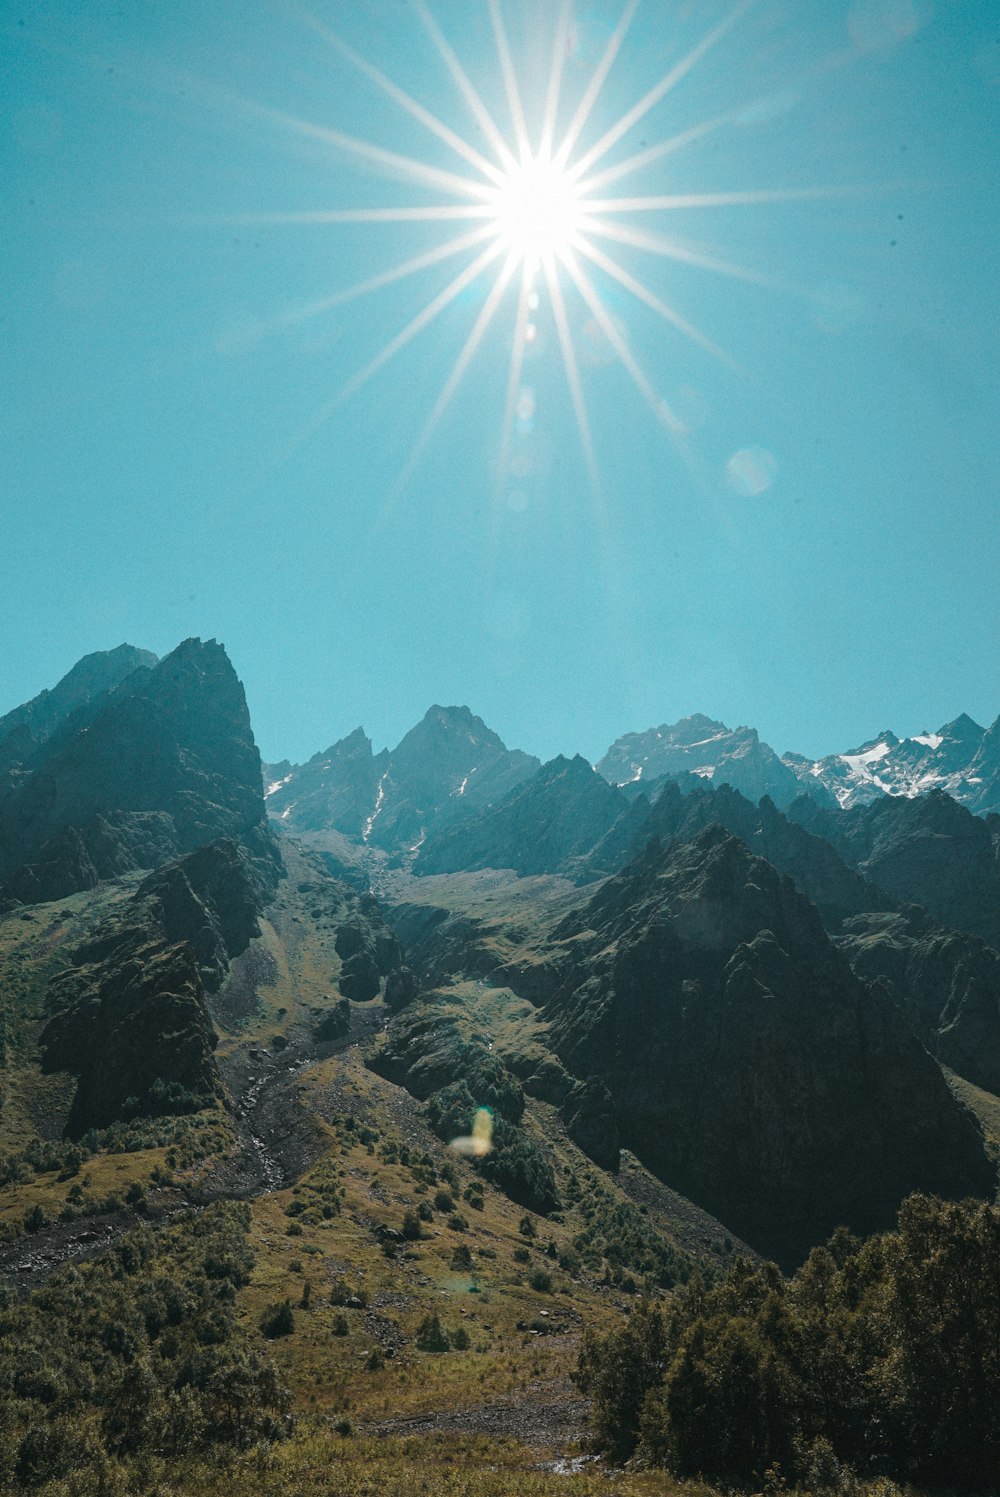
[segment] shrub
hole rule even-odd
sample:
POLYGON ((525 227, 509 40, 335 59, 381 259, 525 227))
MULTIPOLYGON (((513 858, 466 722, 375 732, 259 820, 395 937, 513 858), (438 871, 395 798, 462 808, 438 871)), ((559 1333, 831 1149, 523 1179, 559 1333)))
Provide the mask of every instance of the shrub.
POLYGON ((415 1210, 409 1209, 404 1213, 401 1230, 403 1238, 410 1241, 419 1240, 423 1237, 420 1217, 415 1210))
POLYGON ((415 1339, 415 1344, 419 1350, 431 1353, 442 1353, 448 1351, 450 1344, 449 1338, 442 1326, 438 1315, 434 1313, 426 1317, 420 1324, 415 1339))
POLYGON ((276 1339, 291 1334, 294 1329, 294 1316, 290 1300, 286 1299, 280 1302, 271 1305, 266 1309, 259 1322, 262 1333, 269 1339, 276 1339))

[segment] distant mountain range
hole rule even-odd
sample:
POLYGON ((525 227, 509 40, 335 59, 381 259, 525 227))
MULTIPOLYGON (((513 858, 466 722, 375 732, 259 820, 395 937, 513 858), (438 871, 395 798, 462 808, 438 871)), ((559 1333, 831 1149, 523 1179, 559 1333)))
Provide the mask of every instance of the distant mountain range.
MULTIPOLYGON (((750 727, 730 727, 700 714, 618 738, 593 768, 628 798, 652 794, 665 779, 730 786, 754 803, 765 797, 784 810, 804 794, 820 807, 849 809, 890 797, 912 798, 939 788, 980 816, 1000 810, 1000 718, 987 730, 964 715, 934 732, 901 740, 888 730, 856 749, 814 760, 790 752, 780 756, 750 727)), ((468 708, 434 706, 394 750, 376 753, 361 727, 302 765, 284 762, 265 766, 268 815, 290 830, 313 831, 329 828, 378 848, 416 852, 445 828, 469 821, 542 772, 550 778, 587 761, 558 758, 544 768, 534 755, 511 749, 468 708)), ((605 814, 616 803, 603 798, 605 814)), ((443 852, 433 854, 439 872, 443 852)))

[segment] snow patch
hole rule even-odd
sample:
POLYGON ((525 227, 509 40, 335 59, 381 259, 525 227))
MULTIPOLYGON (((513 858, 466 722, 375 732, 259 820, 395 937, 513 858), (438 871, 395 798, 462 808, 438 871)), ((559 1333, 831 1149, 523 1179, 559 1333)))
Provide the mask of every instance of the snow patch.
POLYGON ((366 821, 362 833, 362 839, 364 843, 368 843, 373 826, 383 807, 385 792, 384 788, 389 772, 385 771, 380 778, 378 785, 375 805, 371 814, 366 821))
POLYGON ((867 766, 887 757, 891 750, 889 743, 879 743, 874 747, 856 755, 843 755, 839 756, 844 763, 848 765, 852 773, 868 776, 867 766))
POLYGON ((943 741, 942 735, 938 734, 923 734, 921 735, 914 735, 909 741, 921 744, 933 750, 937 749, 943 741))
POLYGON ((264 791, 264 798, 266 799, 275 793, 289 782, 293 776, 291 772, 282 779, 270 783, 264 791))

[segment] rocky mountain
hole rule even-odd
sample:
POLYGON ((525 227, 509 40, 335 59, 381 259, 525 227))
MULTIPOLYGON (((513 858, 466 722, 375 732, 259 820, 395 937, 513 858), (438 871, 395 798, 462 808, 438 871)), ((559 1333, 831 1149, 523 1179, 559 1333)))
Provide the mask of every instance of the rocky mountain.
POLYGON ((917 797, 888 796, 838 812, 821 808, 805 796, 789 807, 788 816, 831 844, 850 865, 897 900, 923 905, 941 924, 971 933, 1000 948, 1000 818, 992 815, 982 819, 938 789, 917 797))
POLYGON ((55 723, 49 714, 47 736, 33 743, 0 800, 0 873, 6 898, 41 897, 91 886, 103 869, 156 865, 165 851, 186 852, 226 835, 253 851, 261 878, 274 878, 278 857, 265 821, 259 761, 242 687, 221 644, 191 639, 156 664, 135 666, 125 677, 55 723))
POLYGON ((792 753, 783 754, 783 761, 799 778, 804 789, 816 799, 817 785, 830 792, 845 809, 877 800, 886 795, 913 797, 939 788, 980 814, 1000 810, 1000 718, 987 731, 964 713, 935 732, 927 732, 900 740, 890 729, 850 751, 814 760, 792 753))
POLYGON ((954 1197, 992 1191, 992 1175, 976 1125, 954 1100, 935 1065, 892 1000, 859 980, 827 936, 816 911, 773 867, 715 825, 692 840, 666 849, 654 843, 554 931, 564 950, 563 982, 545 1008, 551 1046, 570 1073, 582 1080, 595 1077, 607 1088, 620 1140, 674 1187, 706 1207, 760 1249, 788 1261, 842 1222, 865 1232, 890 1219, 904 1194, 920 1188, 954 1197))
POLYGON ((40 1038, 44 1069, 74 1074, 77 1084, 67 1126, 71 1136, 136 1116, 196 1111, 212 1102, 220 1086, 212 1056, 217 1040, 205 1003, 205 993, 219 987, 232 959, 258 934, 259 887, 248 860, 233 841, 221 840, 189 854, 151 875, 72 956, 71 966, 51 981, 47 998, 51 1016, 40 1038))
MULTIPOLYGON (((442 873, 485 868, 512 868, 520 874, 561 873, 573 878, 578 866, 628 811, 624 797, 578 755, 571 760, 560 755, 479 816, 432 834, 420 849, 413 868, 416 873, 442 873)), ((594 876, 584 869, 583 882, 594 876)))
MULTIPOLYGON (((619 785, 652 780, 660 776, 691 773, 715 784, 728 784, 755 802, 767 794, 779 808, 790 804, 803 789, 796 774, 749 726, 731 730, 724 724, 697 713, 676 723, 620 736, 595 767, 608 781, 619 785)), ((829 798, 825 787, 819 782, 812 789, 822 803, 829 798)))
POLYGON ((303 831, 333 829, 357 840, 362 838, 377 801, 379 784, 387 767, 388 751, 374 755, 371 741, 360 727, 299 767, 284 763, 265 766, 265 797, 269 814, 284 826, 303 831))
POLYGON ((268 814, 289 831, 331 828, 386 850, 411 849, 432 831, 463 818, 500 799, 539 768, 538 758, 506 747, 500 738, 467 708, 434 706, 393 750, 373 754, 371 742, 360 728, 308 762, 275 776, 266 789, 268 814))
POLYGON ((118 686, 138 669, 149 669, 157 664, 157 657, 151 652, 123 644, 112 650, 89 654, 76 663, 54 688, 45 690, 28 702, 0 717, 0 773, 28 760, 36 748, 47 741, 66 720, 75 714, 81 714, 81 725, 88 707, 107 692, 118 686))
POLYGON ((956 1073, 990 1092, 1000 1093, 1000 952, 974 936, 942 927, 916 905, 897 912, 861 915, 848 920, 838 944, 857 974, 870 982, 880 982, 903 1011, 926 1048, 956 1073))

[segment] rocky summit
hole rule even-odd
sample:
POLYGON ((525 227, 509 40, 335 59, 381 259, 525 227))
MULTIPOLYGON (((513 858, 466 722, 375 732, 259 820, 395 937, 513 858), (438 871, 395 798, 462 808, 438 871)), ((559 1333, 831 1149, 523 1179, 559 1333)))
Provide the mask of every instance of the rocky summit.
POLYGON ((82 709, 68 712, 40 742, 33 741, 0 803, 0 871, 8 897, 31 891, 33 878, 41 890, 61 886, 64 893, 78 875, 80 887, 87 887, 108 835, 117 817, 120 851, 131 848, 135 866, 152 866, 167 840, 180 852, 224 835, 252 848, 264 878, 271 876, 275 855, 264 815, 259 756, 252 734, 243 689, 221 644, 191 639, 154 665, 137 664, 117 683, 88 697, 82 709))
MULTIPOLYGON (((746 726, 731 730, 724 724, 697 713, 676 723, 622 736, 611 746, 595 768, 612 783, 623 784, 652 781, 663 775, 693 774, 711 782, 728 784, 755 801, 767 794, 779 807, 789 804, 801 790, 794 773, 760 737, 755 730, 746 726)), ((825 789, 818 787, 817 794, 826 800, 825 789)))

